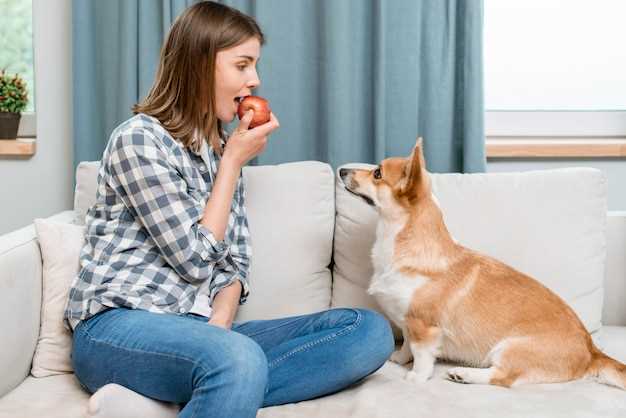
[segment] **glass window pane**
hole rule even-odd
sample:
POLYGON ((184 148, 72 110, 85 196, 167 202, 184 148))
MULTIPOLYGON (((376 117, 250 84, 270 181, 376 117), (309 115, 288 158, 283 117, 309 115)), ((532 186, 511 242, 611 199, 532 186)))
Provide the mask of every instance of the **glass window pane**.
POLYGON ((485 106, 490 110, 626 110, 626 23, 626 0, 485 0, 484 47, 485 106))
POLYGON ((29 100, 25 112, 35 112, 35 93, 33 59, 32 14, 32 0, 0 0, 0 45, 0 68, 4 68, 9 74, 19 73, 27 84, 29 100))

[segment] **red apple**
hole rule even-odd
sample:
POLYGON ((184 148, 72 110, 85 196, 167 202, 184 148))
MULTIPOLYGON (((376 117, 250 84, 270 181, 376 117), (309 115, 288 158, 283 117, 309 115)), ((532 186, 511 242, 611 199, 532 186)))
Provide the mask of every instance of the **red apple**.
POLYGON ((259 96, 246 96, 240 103, 237 111, 239 119, 241 120, 246 112, 251 108, 254 112, 252 120, 249 125, 249 128, 253 128, 259 125, 269 122, 271 110, 269 106, 269 102, 265 99, 259 96))

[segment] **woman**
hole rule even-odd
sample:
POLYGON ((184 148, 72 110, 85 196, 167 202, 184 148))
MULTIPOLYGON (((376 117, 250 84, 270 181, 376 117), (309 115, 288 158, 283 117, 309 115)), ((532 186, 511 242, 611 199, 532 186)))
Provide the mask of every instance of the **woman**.
POLYGON ((103 154, 98 180, 97 202, 87 213, 87 241, 81 253, 81 271, 72 286, 65 315, 73 333, 73 362, 77 378, 92 393, 107 383, 115 383, 154 399, 183 404, 180 417, 254 417, 259 407, 301 401, 338 391, 378 369, 390 354, 394 344, 388 323, 376 312, 354 309, 336 309, 309 315, 273 320, 232 323, 239 305, 249 296, 248 279, 251 252, 241 168, 265 149, 268 135, 280 126, 274 114, 267 123, 248 130, 253 113, 249 111, 229 138, 224 133, 221 125, 234 120, 239 100, 261 84, 255 71, 264 37, 255 20, 233 9, 213 2, 200 2, 187 9, 174 23, 163 47, 155 82, 145 101, 134 108, 136 115, 115 129, 103 154))

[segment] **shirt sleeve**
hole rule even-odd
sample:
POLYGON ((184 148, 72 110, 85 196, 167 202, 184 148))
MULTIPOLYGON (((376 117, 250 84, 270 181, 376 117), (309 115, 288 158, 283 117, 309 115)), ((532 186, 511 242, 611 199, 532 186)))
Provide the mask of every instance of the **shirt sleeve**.
POLYGON ((238 195, 236 204, 238 209, 235 219, 234 226, 231 231, 231 241, 228 255, 224 263, 220 262, 214 272, 214 277, 209 288, 209 301, 211 306, 216 295, 225 287, 229 286, 235 280, 239 280, 242 285, 242 290, 239 302, 240 305, 245 303, 250 292, 249 285, 249 278, 250 261, 252 253, 245 200, 245 188, 242 175, 240 177, 238 187, 238 195))
POLYGON ((224 240, 217 240, 211 231, 198 222, 202 219, 205 204, 199 201, 189 192, 188 187, 175 165, 169 162, 168 155, 158 144, 152 133, 142 127, 120 132, 114 140, 106 166, 110 173, 112 186, 126 205, 141 223, 172 268, 185 280, 191 283, 197 283, 210 279, 215 264, 224 260, 229 254, 230 244, 224 240))

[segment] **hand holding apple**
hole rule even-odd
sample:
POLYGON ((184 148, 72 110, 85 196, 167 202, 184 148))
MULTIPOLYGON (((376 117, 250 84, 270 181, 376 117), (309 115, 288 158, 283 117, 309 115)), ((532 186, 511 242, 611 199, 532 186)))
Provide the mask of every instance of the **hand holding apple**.
POLYGON ((271 110, 269 106, 269 102, 265 99, 259 96, 246 96, 239 104, 237 112, 240 120, 242 119, 247 110, 253 109, 254 114, 248 128, 252 128, 261 125, 270 121, 271 110))
POLYGON ((253 129, 250 129, 250 123, 254 115, 254 111, 248 110, 243 116, 238 126, 228 139, 224 151, 222 159, 223 161, 227 160, 234 163, 238 167, 242 167, 251 159, 263 152, 267 144, 269 135, 280 126, 279 122, 275 115, 270 112, 270 120, 266 123, 260 125, 253 129))

